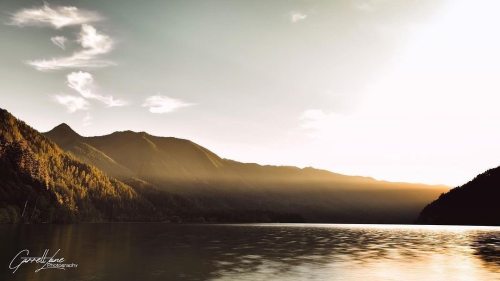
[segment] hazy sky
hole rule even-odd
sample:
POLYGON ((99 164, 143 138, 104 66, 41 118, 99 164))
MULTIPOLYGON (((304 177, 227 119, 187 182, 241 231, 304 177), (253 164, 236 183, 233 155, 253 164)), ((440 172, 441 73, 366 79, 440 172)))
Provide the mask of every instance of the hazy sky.
POLYGON ((379 179, 457 185, 500 163, 500 42, 498 34, 500 1, 435 0, 243 1, 174 1, 98 0, 76 1, 4 1, 0 1, 0 105, 40 131, 46 131, 64 121, 82 135, 100 135, 119 130, 145 131, 155 135, 187 138, 205 146, 221 156, 239 161, 317 167, 342 173, 372 176, 379 179))

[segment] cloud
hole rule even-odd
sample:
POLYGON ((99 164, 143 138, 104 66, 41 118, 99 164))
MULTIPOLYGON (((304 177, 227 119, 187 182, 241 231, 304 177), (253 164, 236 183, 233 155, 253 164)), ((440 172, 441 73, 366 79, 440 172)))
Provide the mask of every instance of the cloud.
MULTIPOLYGON (((59 6, 52 7, 45 3, 43 6, 29 9, 23 9, 11 15, 9 24, 19 26, 50 26, 58 29, 67 26, 81 25, 81 29, 77 36, 76 42, 81 45, 81 49, 75 51, 69 56, 34 60, 25 62, 40 71, 56 70, 70 68, 83 68, 104 67, 116 64, 111 61, 98 58, 102 55, 109 53, 114 48, 114 41, 110 36, 98 32, 95 27, 88 23, 99 21, 103 18, 97 13, 76 8, 77 7, 59 6)), ((87 110, 89 107, 89 100, 96 100, 104 104, 108 107, 123 106, 126 102, 107 95, 100 95, 95 92, 94 81, 92 75, 87 72, 78 71, 67 74, 67 85, 81 95, 79 96, 67 95, 54 95, 53 99, 60 104, 66 106, 68 112, 74 112, 80 110, 87 110)), ((50 38, 51 42, 60 48, 65 50, 67 38, 63 36, 55 36, 50 38)), ((84 124, 90 124, 91 117, 88 113, 83 120, 84 124)))
POLYGON ((53 36, 55 37, 51 37, 50 39, 52 43, 64 50, 65 48, 65 44, 67 40, 67 38, 63 36, 53 36))
POLYGON ((78 52, 80 53, 76 53, 70 57, 57 58, 53 58, 48 60, 44 59, 40 60, 28 61, 27 63, 32 66, 36 69, 40 71, 44 71, 57 70, 68 68, 98 68, 110 66, 116 63, 106 60, 96 60, 82 52, 78 52))
POLYGON ((79 110, 86 110, 90 107, 88 101, 81 97, 69 95, 54 95, 53 97, 55 101, 62 105, 64 105, 67 109, 67 111, 71 113, 75 112, 79 110))
POLYGON ((78 72, 73 72, 67 75, 67 85, 72 89, 73 89, 79 93, 85 98, 93 98, 94 96, 91 91, 90 87, 93 83, 93 78, 91 74, 87 72, 84 72, 80 71, 78 72))
POLYGON ((67 75, 67 86, 79 93, 83 98, 97 100, 105 104, 106 106, 111 107, 123 106, 126 105, 126 102, 122 100, 116 99, 112 96, 108 96, 102 95, 95 93, 94 89, 94 80, 92 75, 87 72, 80 71, 76 72, 73 72, 67 75))
POLYGON ((290 20, 292 23, 296 23, 300 21, 305 20, 307 17, 307 15, 303 13, 296 11, 292 11, 290 14, 290 20))
POLYGON ((87 24, 83 24, 77 40, 79 42, 83 49, 75 52, 70 56, 57 58, 28 61, 27 63, 40 71, 58 70, 68 68, 94 68, 110 66, 115 64, 113 61, 98 59, 97 56, 108 53, 113 49, 114 41, 109 36, 100 33, 92 26, 87 24))
POLYGON ((112 39, 108 35, 98 33, 96 29, 92 26, 87 24, 83 24, 78 39, 78 41, 85 50, 89 55, 96 55, 103 54, 107 53, 111 51, 114 43, 112 39))
POLYGON ((51 26, 57 29, 67 26, 77 25, 99 21, 103 18, 100 15, 94 12, 83 10, 70 6, 57 6, 53 8, 46 3, 42 7, 27 9, 23 9, 11 15, 11 20, 9 24, 19 26, 51 26))
POLYGON ((194 104, 189 103, 176 99, 164 96, 158 95, 148 97, 142 105, 144 107, 148 107, 150 112, 159 114, 173 112, 181 108, 188 107, 194 105, 194 104))

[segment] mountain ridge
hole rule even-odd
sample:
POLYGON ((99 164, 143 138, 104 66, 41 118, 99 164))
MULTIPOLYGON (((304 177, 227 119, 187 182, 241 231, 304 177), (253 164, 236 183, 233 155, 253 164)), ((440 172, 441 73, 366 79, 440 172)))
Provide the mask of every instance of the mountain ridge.
POLYGON ((265 166, 224 159, 211 151, 189 140, 166 137, 156 137, 143 132, 124 131, 102 136, 88 137, 81 136, 66 124, 62 124, 54 130, 41 134, 3 109, 0 114, 0 222, 79 222, 120 221, 252 222, 403 223, 411 223, 423 207, 447 188, 441 187, 403 183, 391 183, 374 180, 366 177, 346 176, 312 168, 299 168, 291 166, 265 166))
POLYGON ((61 137, 64 133, 58 132, 62 128, 66 130, 65 126, 58 126, 45 134, 64 149, 79 158, 124 181, 130 178, 140 179, 163 190, 198 201, 202 208, 211 209, 215 206, 232 210, 244 207, 248 209, 255 207, 289 213, 295 209, 308 209, 301 213, 308 221, 333 221, 352 222, 363 221, 386 222, 412 222, 424 206, 448 187, 406 183, 394 183, 361 176, 349 176, 310 167, 301 168, 289 166, 260 165, 256 163, 244 163, 220 157, 213 152, 190 140, 168 137, 155 136, 144 132, 122 131, 100 136, 80 137, 71 142, 66 142, 67 138, 61 137), (93 157, 89 157, 88 147, 100 152, 93 157), (114 165, 104 160, 108 158, 113 160, 114 165), (117 165, 125 169, 117 169, 117 165), (365 217, 373 219, 360 219, 365 217))
MULTIPOLYGON (((89 140, 87 139, 103 138, 115 136, 120 137, 124 135, 135 137, 146 137, 158 139, 178 141, 188 143, 200 149, 204 152, 208 152, 210 156, 215 156, 218 161, 236 162, 237 163, 247 165, 257 166, 265 168, 273 168, 294 169, 302 171, 312 171, 330 176, 350 177, 360 179, 370 180, 387 183, 404 184, 419 184, 429 186, 447 188, 447 185, 440 184, 411 183, 400 181, 392 181, 372 178, 374 177, 355 175, 347 175, 334 172, 325 169, 321 169, 310 166, 301 168, 296 166, 288 165, 261 164, 254 162, 241 162, 226 158, 219 157, 218 155, 211 151, 190 140, 168 136, 158 136, 150 134, 144 131, 137 131, 129 130, 117 131, 107 134, 102 135, 84 136, 80 135, 65 123, 61 123, 49 131, 42 133, 52 139, 56 139, 57 135, 64 134, 68 131, 82 139, 89 140)), ((215 165, 221 165, 219 162, 215 165)))
MULTIPOLYGON (((154 186, 140 179, 130 178, 122 181, 108 175, 93 165, 82 162, 76 157, 66 152, 51 140, 16 118, 4 109, 0 109, 0 223, 61 223, 127 221, 202 222, 208 220, 214 222, 231 222, 302 221, 301 216, 264 210, 243 209, 236 210, 232 213, 218 212, 200 208, 195 200, 187 199, 158 189, 154 186)), ((74 140, 79 138, 68 138, 74 140)))

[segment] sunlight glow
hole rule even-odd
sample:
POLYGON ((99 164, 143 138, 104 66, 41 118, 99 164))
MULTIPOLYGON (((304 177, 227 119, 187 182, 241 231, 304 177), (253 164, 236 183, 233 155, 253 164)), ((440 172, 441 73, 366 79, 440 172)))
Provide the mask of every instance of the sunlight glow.
POLYGON ((472 1, 449 1, 446 9, 427 24, 412 27, 409 31, 412 35, 405 49, 395 56, 393 65, 389 71, 380 74, 377 82, 367 86, 360 105, 352 112, 343 114, 315 111, 314 117, 304 121, 302 127, 308 128, 316 148, 328 152, 332 162, 324 161, 324 165, 336 171, 353 174, 372 175, 382 179, 458 185, 489 168, 498 166, 500 157, 498 146, 500 142, 500 114, 498 107, 500 103, 500 85, 498 78, 500 71, 500 39, 496 35, 500 20, 496 13, 500 7, 500 2, 493 1, 477 3, 472 1))

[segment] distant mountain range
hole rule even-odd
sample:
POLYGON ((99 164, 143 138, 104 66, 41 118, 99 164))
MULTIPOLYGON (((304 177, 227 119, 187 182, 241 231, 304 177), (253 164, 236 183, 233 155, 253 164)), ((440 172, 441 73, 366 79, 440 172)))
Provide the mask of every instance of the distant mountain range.
POLYGON ((188 140, 153 136, 143 132, 116 132, 109 135, 92 137, 81 136, 64 123, 42 135, 4 110, 0 110, 0 221, 9 222, 147 221, 230 222, 330 222, 357 223, 410 223, 414 221, 423 207, 449 189, 444 186, 385 182, 366 177, 348 176, 311 168, 300 168, 284 166, 263 166, 251 163, 243 163, 221 158, 207 149, 188 140))
POLYGON ((418 222, 424 224, 472 225, 500 225, 500 167, 489 170, 479 175, 469 182, 459 187, 455 188, 444 194, 424 208, 419 217, 418 222))

